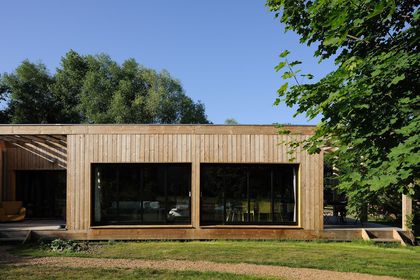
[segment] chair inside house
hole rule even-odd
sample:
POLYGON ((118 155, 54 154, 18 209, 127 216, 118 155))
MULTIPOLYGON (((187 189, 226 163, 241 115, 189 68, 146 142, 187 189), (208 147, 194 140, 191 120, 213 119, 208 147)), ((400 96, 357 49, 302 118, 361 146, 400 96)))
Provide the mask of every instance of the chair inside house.
POLYGON ((22 206, 22 201, 4 201, 0 203, 0 222, 12 222, 23 221, 25 218, 26 213, 26 209, 22 206))
POLYGON ((255 202, 253 201, 251 201, 249 207, 250 205, 249 213, 248 210, 248 203, 247 201, 243 201, 241 202, 242 208, 242 220, 243 222, 250 221, 254 222, 255 212, 255 202))
POLYGON ((269 201, 259 201, 258 206, 258 211, 259 209, 258 215, 259 221, 262 222, 268 222, 272 220, 271 213, 271 202, 269 201))

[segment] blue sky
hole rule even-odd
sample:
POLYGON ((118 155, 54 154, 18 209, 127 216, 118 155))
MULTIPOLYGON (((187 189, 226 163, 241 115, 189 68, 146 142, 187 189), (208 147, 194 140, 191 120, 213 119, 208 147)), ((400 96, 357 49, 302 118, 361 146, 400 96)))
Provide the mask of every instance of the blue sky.
POLYGON ((284 33, 284 27, 269 13, 262 0, 216 0, 208 1, 186 0, 165 0, 112 1, 108 0, 36 1, 1 1, 2 20, 0 52, 0 73, 11 72, 26 58, 32 61, 42 61, 53 73, 59 65, 60 58, 71 48, 82 54, 108 53, 113 59, 120 63, 126 59, 132 57, 145 66, 159 70, 166 69, 176 78, 181 81, 187 94, 194 99, 204 102, 209 119, 216 124, 223 123, 226 118, 235 118, 240 124, 267 124, 276 123, 315 124, 318 120, 307 121, 304 116, 293 118, 294 110, 283 106, 274 107, 272 103, 276 97, 276 91, 282 82, 280 76, 273 68, 279 61, 278 54, 285 49, 290 49, 292 57, 303 61, 302 70, 314 74, 318 79, 334 69, 333 62, 328 61, 318 64, 318 59, 313 57, 314 48, 299 44, 299 37, 291 32, 284 33))

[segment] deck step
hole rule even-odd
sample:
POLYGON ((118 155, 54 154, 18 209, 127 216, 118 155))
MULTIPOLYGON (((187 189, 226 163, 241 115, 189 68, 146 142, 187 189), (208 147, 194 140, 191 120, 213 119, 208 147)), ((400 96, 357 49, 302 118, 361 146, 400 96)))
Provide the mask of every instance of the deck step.
POLYGON ((0 231, 0 238, 15 237, 20 237, 24 238, 27 234, 29 230, 25 230, 15 231, 10 230, 6 231, 0 231))
POLYGON ((16 243, 18 242, 23 243, 30 239, 31 231, 29 230, 1 230, 0 233, 0 243, 16 243))
POLYGON ((404 246, 405 246, 405 244, 397 230, 393 229, 389 230, 378 230, 362 229, 362 237, 364 240, 371 241, 375 243, 399 243, 404 246))
POLYGON ((1 237, 0 239, 0 243, 7 243, 12 242, 10 243, 14 242, 12 243, 17 242, 22 242, 25 240, 22 238, 7 238, 1 237))
POLYGON ((400 243, 400 241, 395 239, 387 238, 375 238, 371 239, 372 242, 379 243, 400 243))
POLYGON ((393 231, 391 230, 367 230, 368 233, 370 238, 373 239, 394 239, 393 235, 393 231))

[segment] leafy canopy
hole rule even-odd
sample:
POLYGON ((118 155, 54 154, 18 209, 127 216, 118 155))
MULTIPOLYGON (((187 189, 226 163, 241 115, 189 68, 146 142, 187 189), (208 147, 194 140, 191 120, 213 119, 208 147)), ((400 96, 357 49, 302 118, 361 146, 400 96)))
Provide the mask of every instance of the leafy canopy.
POLYGON ((301 61, 291 61, 289 51, 285 51, 280 54, 282 60, 275 69, 282 72, 282 78, 288 81, 280 87, 275 104, 284 102, 289 106, 297 106, 296 115, 305 114, 310 120, 321 114, 322 119, 317 127, 315 135, 300 143, 291 143, 291 146, 302 145, 311 153, 319 152, 325 146, 332 147, 333 152, 330 158, 340 171, 340 188, 350 195, 351 210, 359 210, 362 204, 373 200, 377 195, 389 192, 411 194, 419 190, 420 134, 419 55, 419 14, 417 1, 365 0, 361 1, 347 0, 267 0, 266 5, 285 26, 299 35, 301 43, 318 46, 314 54, 321 60, 334 57, 337 69, 313 83, 313 74, 303 74, 296 68, 301 61))
POLYGON ((139 65, 134 59, 128 59, 120 65, 105 54, 83 56, 72 50, 62 58, 60 66, 54 75, 49 74, 45 66, 40 63, 36 64, 26 60, 12 73, 4 74, 0 79, 0 101, 6 102, 6 106, 0 112, 0 121, 6 123, 165 123, 209 123, 205 111, 204 105, 200 102, 195 102, 186 95, 179 81, 173 78, 167 71, 157 72, 139 65))
POLYGON ((233 118, 227 118, 224 122, 224 124, 229 125, 235 125, 239 124, 237 120, 233 118))

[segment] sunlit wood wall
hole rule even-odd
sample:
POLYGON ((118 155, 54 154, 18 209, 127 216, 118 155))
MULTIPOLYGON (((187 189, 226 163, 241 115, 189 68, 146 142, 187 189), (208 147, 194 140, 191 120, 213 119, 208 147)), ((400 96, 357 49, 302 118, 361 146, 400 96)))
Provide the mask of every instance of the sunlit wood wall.
POLYGON ((14 185, 13 176, 15 170, 46 169, 67 169, 67 229, 74 234, 87 234, 88 238, 106 237, 113 238, 131 237, 206 238, 233 238, 248 235, 252 238, 263 238, 265 233, 268 238, 285 234, 283 230, 289 228, 315 231, 323 229, 323 154, 310 155, 300 149, 290 156, 285 142, 292 140, 302 140, 311 135, 314 128, 309 126, 288 126, 292 133, 288 135, 278 135, 278 128, 271 126, 258 126, 170 125, 39 125, 37 126, 0 126, 0 135, 34 135, 61 134, 67 136, 67 147, 44 146, 41 142, 28 147, 19 147, 10 144, 6 144, 7 166, 10 187, 14 185), (187 226, 176 226, 166 231, 156 226, 112 227, 91 227, 91 163, 158 163, 185 162, 192 164, 192 224, 187 226), (200 163, 272 163, 287 164, 292 162, 299 164, 299 189, 298 209, 299 213, 297 226, 267 226, 206 228, 199 225, 200 163))
MULTIPOLYGON (((323 155, 310 155, 303 151, 298 150, 295 154, 289 156, 287 146, 283 143, 292 139, 301 140, 310 136, 301 134, 289 135, 278 135, 275 129, 261 131, 256 128, 253 134, 252 127, 246 130, 222 129, 225 127, 210 127, 205 133, 179 133, 175 131, 166 131, 162 130, 123 134, 119 133, 110 133, 80 134, 68 135, 68 161, 67 224, 69 229, 76 231, 84 231, 90 229, 91 207, 91 163, 133 163, 192 162, 192 228, 199 229, 199 193, 200 163, 290 163, 290 158, 295 158, 294 163, 299 163, 299 227, 310 230, 323 229, 322 213, 323 209, 323 155)), ((288 226, 294 228, 297 226, 288 226)))

